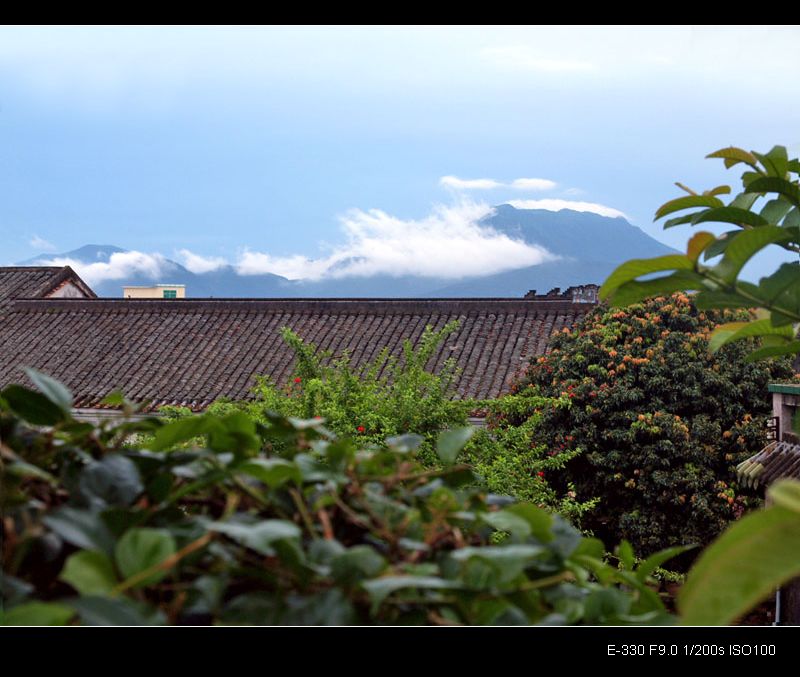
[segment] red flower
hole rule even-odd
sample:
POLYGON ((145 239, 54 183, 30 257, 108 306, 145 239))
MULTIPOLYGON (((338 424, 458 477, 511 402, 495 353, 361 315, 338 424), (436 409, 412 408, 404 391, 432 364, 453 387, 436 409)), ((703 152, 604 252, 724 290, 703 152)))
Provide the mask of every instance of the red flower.
POLYGON ((360 433, 364 433, 365 431, 365 427, 363 426, 359 426, 358 425, 357 430, 360 433))
POLYGON ((539 477, 543 478, 545 475, 544 471, 538 471, 537 474, 539 477))
POLYGON ((294 382, 297 383, 301 383, 302 380, 301 377, 297 376, 299 377, 295 377, 294 382))

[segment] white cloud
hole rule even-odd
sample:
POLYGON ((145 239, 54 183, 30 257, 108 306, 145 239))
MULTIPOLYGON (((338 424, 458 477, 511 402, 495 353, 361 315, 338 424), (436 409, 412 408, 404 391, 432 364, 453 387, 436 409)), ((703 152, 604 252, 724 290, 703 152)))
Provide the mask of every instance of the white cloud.
POLYGON ((596 68, 595 64, 589 61, 570 58, 555 58, 548 56, 543 56, 540 51, 526 45, 492 47, 481 50, 481 56, 490 62, 502 67, 517 70, 533 71, 549 73, 581 72, 592 71, 596 68))
POLYGON ((439 182, 442 186, 459 190, 488 190, 498 188, 503 186, 503 184, 493 179, 486 178, 476 179, 461 179, 455 176, 442 176, 439 182))
POLYGON ((317 279, 386 274, 394 276, 411 275, 456 279, 461 277, 486 275, 512 269, 536 265, 557 258, 542 248, 513 239, 481 223, 481 219, 491 213, 492 208, 484 204, 464 202, 452 207, 436 207, 428 217, 417 220, 400 219, 380 210, 353 210, 341 219, 346 243, 337 247, 327 256, 316 259, 301 257, 275 257, 259 252, 244 252, 236 268, 240 274, 249 275, 270 272, 293 278, 317 279))
POLYGON ((29 241, 29 246, 35 249, 46 252, 51 252, 56 251, 57 247, 49 241, 34 234, 32 238, 29 241))
POLYGON ((187 249, 181 249, 177 252, 183 266, 193 273, 200 274, 214 271, 228 264, 225 258, 216 256, 206 257, 196 254, 187 249))
POLYGON ((545 191, 554 189, 557 185, 557 183, 548 179, 534 178, 518 178, 511 183, 511 187, 521 190, 545 191))
POLYGON ((508 183, 489 178, 471 179, 462 179, 456 176, 448 175, 440 178, 439 183, 442 186, 460 191, 469 190, 488 190, 500 188, 513 188, 519 190, 540 191, 553 190, 558 184, 550 179, 534 178, 518 178, 508 183))
POLYGON ((552 211, 558 211, 566 209, 583 212, 591 212, 604 216, 613 218, 620 217, 627 218, 625 214, 621 211, 611 207, 596 203, 558 199, 542 199, 538 200, 512 200, 507 203, 518 209, 542 209, 552 211))
POLYGON ((137 275, 141 275, 155 282, 167 282, 161 277, 172 268, 165 257, 157 253, 149 254, 136 251, 127 251, 112 253, 108 262, 100 262, 84 263, 74 259, 59 257, 38 260, 36 264, 59 266, 70 265, 90 286, 109 280, 119 280, 137 275))

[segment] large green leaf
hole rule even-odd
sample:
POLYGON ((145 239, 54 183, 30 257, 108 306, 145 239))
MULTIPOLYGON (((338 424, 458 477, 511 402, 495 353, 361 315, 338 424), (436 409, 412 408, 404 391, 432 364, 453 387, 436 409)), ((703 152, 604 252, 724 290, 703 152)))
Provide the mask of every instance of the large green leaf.
POLYGON ((539 545, 523 544, 513 544, 488 547, 466 547, 455 550, 451 553, 450 557, 464 566, 473 561, 477 561, 490 567, 493 571, 493 575, 486 580, 489 586, 511 582, 533 562, 549 550, 539 545))
POLYGON ((664 204, 657 210, 655 218, 656 220, 676 211, 697 207, 721 207, 725 205, 721 200, 715 197, 706 195, 691 195, 674 199, 664 204))
POLYGON ((790 210, 794 208, 792 204, 786 200, 779 197, 778 199, 770 200, 762 209, 760 214, 768 223, 778 225, 790 210))
POLYGON ((794 480, 784 479, 777 482, 771 486, 768 492, 769 497, 774 503, 774 504, 793 511, 800 514, 800 482, 794 480))
POLYGON ((625 283, 615 290, 609 299, 612 305, 620 307, 639 302, 646 298, 661 294, 670 294, 677 291, 701 289, 704 283, 702 278, 692 271, 680 270, 673 274, 653 279, 643 281, 633 280, 625 283))
POLYGON ((259 480, 271 488, 276 488, 288 482, 301 483, 302 475, 299 469, 294 463, 278 458, 255 458, 247 461, 238 466, 236 470, 259 480))
POLYGON ((17 384, 13 384, 6 387, 0 394, 10 408, 24 420, 35 425, 55 425, 63 421, 67 418, 65 411, 46 396, 17 384))
POLYGON ((44 517, 42 522, 66 542, 83 549, 103 551, 110 554, 113 549, 114 541, 110 532, 98 513, 65 506, 44 517))
POLYGON ((759 159, 769 175, 779 177, 783 177, 787 172, 789 163, 786 146, 774 146, 767 154, 761 154, 754 151, 753 155, 759 159))
POLYGON ((163 426, 156 431, 150 448, 156 451, 169 450, 177 445, 208 434, 221 425, 213 416, 197 415, 176 420, 163 426))
POLYGON ((705 550, 691 571, 679 595, 678 604, 684 625, 726 625, 731 623, 773 592, 776 587, 800 574, 800 514, 780 505, 749 514, 731 526, 705 550))
POLYGON ((794 329, 790 326, 775 327, 769 319, 762 319, 749 322, 738 322, 719 325, 712 334, 709 343, 709 348, 712 352, 716 352, 725 344, 748 337, 754 337, 775 336, 790 340, 794 337, 794 329))
POLYGON ((82 595, 103 595, 111 592, 118 582, 111 559, 103 553, 86 549, 71 555, 67 560, 59 578, 69 584, 82 595))
POLYGON ((743 224, 758 227, 769 224, 769 221, 763 216, 755 213, 751 211, 735 207, 727 206, 726 207, 712 208, 703 211, 694 216, 692 222, 695 224, 706 222, 712 222, 738 224, 743 224))
POLYGON ((60 382, 34 369, 26 367, 25 372, 28 377, 31 381, 48 399, 55 404, 66 413, 70 413, 73 398, 71 392, 60 382))
MULTIPOLYGON (((176 546, 174 538, 166 529, 145 528, 130 529, 121 537, 116 546, 115 551, 116 562, 122 575, 128 579, 156 565, 160 564, 176 553, 176 546)), ((140 588, 157 583, 167 575, 168 571, 164 570, 159 570, 140 581, 133 587, 140 588)))
POLYGON ((441 432, 437 439, 436 448, 439 459, 446 465, 452 465, 455 461, 458 454, 464 446, 474 434, 476 430, 474 427, 469 426, 441 432))
POLYGON ((713 268, 714 276, 728 283, 732 283, 736 278, 743 267, 752 257, 770 244, 784 243, 791 240, 791 234, 784 229, 777 226, 764 226, 744 231, 735 236, 726 249, 722 260, 713 268))
POLYGON ((695 265, 691 258, 680 254, 676 254, 647 259, 636 259, 630 260, 618 266, 604 282, 599 292, 601 298, 607 298, 624 283, 635 280, 639 277, 653 273, 665 271, 680 270, 692 271, 695 265))
POLYGON ((794 206, 800 206, 800 188, 795 184, 790 182, 785 179, 773 176, 756 178, 749 183, 747 187, 747 192, 754 193, 777 193, 785 197, 794 206))
POLYGON ((6 626, 64 626, 75 615, 74 611, 68 607, 58 603, 30 602, 4 611, 0 611, 1 625, 6 626))
POLYGON ((249 524, 230 522, 215 522, 208 525, 208 529, 224 534, 233 540, 248 548, 267 556, 275 555, 274 543, 281 540, 287 540, 298 539, 301 534, 300 529, 294 524, 286 520, 270 519, 249 524))
POLYGON ((757 166, 758 162, 757 158, 751 153, 743 149, 731 146, 716 151, 706 156, 708 158, 720 158, 724 159, 725 168, 729 168, 739 163, 745 163, 753 167, 757 166))
POLYGON ((331 562, 331 574, 337 582, 347 585, 351 585, 365 578, 371 578, 380 574, 386 568, 386 561, 374 548, 364 545, 359 545, 351 548, 333 558, 331 562))
POLYGON ((104 508, 107 505, 128 506, 132 504, 144 489, 137 466, 128 458, 120 454, 110 454, 100 460, 90 463, 81 473, 79 482, 81 491, 90 502, 104 508))
POLYGON ((420 589, 439 590, 456 589, 461 587, 457 582, 431 576, 387 576, 367 581, 361 584, 369 595, 372 602, 373 613, 387 597, 398 590, 409 589, 420 589))

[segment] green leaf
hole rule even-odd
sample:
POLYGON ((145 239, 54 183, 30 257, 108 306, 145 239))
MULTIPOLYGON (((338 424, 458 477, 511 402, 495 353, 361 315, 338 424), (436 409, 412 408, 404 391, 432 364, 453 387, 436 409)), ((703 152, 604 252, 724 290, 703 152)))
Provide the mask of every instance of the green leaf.
POLYGON ((777 225, 793 207, 793 205, 787 201, 781 198, 770 200, 762 209, 760 214, 768 223, 777 225))
POLYGON ((166 625, 167 619, 161 611, 143 603, 138 603, 123 597, 112 598, 96 596, 86 596, 68 601, 70 606, 78 613, 82 625, 91 626, 139 626, 166 625))
POLYGON ((774 483, 767 492, 769 497, 774 503, 774 504, 795 512, 800 514, 800 481, 787 479, 783 479, 774 483))
POLYGON ((604 299, 608 297, 624 283, 635 280, 641 276, 663 271, 679 270, 694 271, 694 261, 685 255, 676 254, 663 256, 650 259, 636 259, 630 260, 618 266, 604 282, 599 292, 600 297, 604 299))
POLYGON ((485 513, 481 516, 484 522, 491 526, 496 530, 510 533, 515 540, 523 540, 531 534, 531 527, 527 520, 507 510, 501 510, 501 511, 485 513))
POLYGON ((709 232, 701 231, 691 237, 687 245, 687 257, 696 263, 701 254, 711 243, 716 241, 716 238, 714 234, 709 232))
POLYGON ((737 224, 743 224, 758 227, 769 224, 769 221, 763 216, 748 210, 729 206, 724 207, 712 208, 699 213, 694 216, 692 222, 695 224, 706 222, 712 222, 737 224))
POLYGON ((770 508, 750 513, 731 526, 705 550, 691 571, 679 595, 678 604, 684 625, 726 625, 731 623, 773 592, 778 586, 800 574, 800 519, 797 512, 778 505, 770 508))
POLYGON ((713 332, 709 341, 709 348, 710 352, 716 352, 725 344, 748 337, 757 337, 771 336, 782 337, 788 340, 794 339, 794 329, 790 326, 775 327, 769 319, 762 319, 749 322, 738 322, 719 325, 713 332))
POLYGON ((437 577, 427 576, 387 576, 367 581, 361 584, 369 595, 372 602, 372 609, 373 613, 377 610, 382 602, 390 595, 398 590, 409 589, 418 589, 439 590, 456 589, 460 587, 458 583, 437 577))
POLYGON ((697 308, 701 310, 711 309, 738 308, 751 308, 754 303, 734 293, 704 290, 697 293, 693 299, 697 308))
MULTIPOLYGON (((128 579, 150 568, 163 562, 176 553, 176 546, 174 538, 167 530, 143 527, 131 529, 126 532, 117 543, 115 550, 115 558, 120 571, 124 578, 128 579)), ((157 583, 167 575, 168 571, 160 570, 147 577, 135 585, 134 589, 145 587, 157 583)))
POLYGON ((691 271, 680 270, 670 275, 644 281, 628 281, 615 290, 609 300, 613 306, 622 307, 639 302, 652 296, 663 294, 670 294, 677 291, 683 291, 701 289, 704 282, 701 276, 691 271))
POLYGON ((800 189, 797 185, 790 182, 785 179, 773 176, 756 178, 749 183, 747 187, 747 192, 752 193, 776 193, 782 195, 793 205, 797 207, 800 206, 800 189))
POLYGON ((745 359, 746 362, 754 362, 763 359, 785 355, 790 355, 800 353, 800 341, 793 341, 781 346, 770 346, 757 349, 748 354, 745 359))
POLYGON ((52 402, 60 408, 64 413, 68 414, 71 410, 73 398, 71 392, 60 382, 32 368, 25 367, 24 371, 33 384, 52 402))
POLYGON ((787 149, 783 146, 774 146, 769 152, 763 155, 754 151, 753 153, 761 162, 769 174, 773 176, 782 177, 787 173, 788 167, 788 160, 787 149))
POLYGON ((68 558, 60 575, 60 579, 68 583, 82 595, 103 595, 111 592, 118 582, 111 560, 104 553, 88 550, 83 550, 72 555, 68 558))
POLYGON ((31 477, 45 481, 54 486, 58 485, 58 480, 52 475, 39 467, 23 461, 15 460, 6 467, 5 472, 12 476, 21 477, 31 477))
POLYGON ((30 602, 12 608, 6 611, 0 611, 1 625, 6 626, 65 626, 75 614, 73 610, 61 604, 40 602, 30 602))
POLYGON ((725 160, 725 167, 729 168, 739 163, 745 163, 755 168, 758 163, 757 157, 743 149, 731 146, 714 152, 706 156, 708 158, 721 158, 725 160))
POLYGON ((271 544, 281 540, 295 540, 300 538, 301 532, 299 528, 291 522, 284 520, 271 519, 248 524, 229 522, 215 522, 208 525, 209 530, 222 533, 234 541, 261 554, 268 556, 273 556, 275 551, 271 544))
POLYGON ((524 502, 516 503, 504 509, 503 512, 515 515, 525 520, 528 524, 532 535, 542 543, 547 543, 553 540, 553 517, 551 513, 530 503, 524 502))
POLYGON ((44 524, 65 541, 82 549, 103 551, 110 554, 113 548, 113 537, 102 520, 99 514, 85 510, 68 507, 62 507, 43 518, 44 524))
POLYGON ((0 394, 11 410, 28 422, 35 425, 51 426, 60 423, 67 418, 63 409, 44 395, 16 384, 12 384, 6 387, 0 394))
POLYGON ((380 574, 386 567, 386 560, 372 548, 365 545, 361 545, 352 547, 331 560, 331 574, 336 581, 345 585, 351 585, 365 578, 372 578, 380 574))
POLYGON ((509 583, 525 570, 532 562, 548 551, 542 546, 527 544, 516 544, 485 547, 465 547, 452 551, 450 555, 451 559, 464 565, 474 560, 487 564, 492 568, 495 575, 490 584, 500 584, 509 583))
POLYGON ((144 490, 137 466, 130 459, 120 454, 110 454, 98 461, 92 461, 81 473, 79 483, 82 494, 93 503, 99 503, 101 508, 107 505, 114 505, 124 507, 131 505, 144 490))
POLYGON ((677 198, 667 202, 658 209, 655 216, 655 220, 659 219, 673 212, 685 209, 697 207, 721 207, 725 204, 716 197, 704 195, 690 195, 677 198))
POLYGON ((651 574, 665 563, 675 557, 696 547, 695 545, 686 545, 684 546, 676 546, 663 549, 655 553, 643 561, 637 568, 635 572, 636 577, 640 582, 644 583, 651 574))
POLYGON ((156 431, 150 448, 155 451, 164 451, 195 438, 206 435, 220 425, 216 419, 207 415, 198 415, 182 418, 164 425, 156 431))
POLYGON ((271 488, 276 488, 288 482, 299 484, 302 480, 302 474, 295 464, 280 458, 255 458, 247 461, 237 467, 237 471, 248 475, 262 482, 271 488))
POLYGON ((704 191, 703 194, 704 195, 714 196, 724 194, 730 194, 731 190, 730 186, 726 185, 719 185, 714 188, 704 191))
POLYGON ((713 269, 715 276, 729 283, 734 282, 739 273, 744 266, 753 256, 766 247, 771 244, 785 243, 791 240, 791 234, 784 229, 777 226, 763 226, 755 229, 743 231, 733 238, 726 248, 723 258, 713 269))
POLYGON ((622 540, 616 550, 617 557, 624 568, 630 571, 634 569, 634 563, 635 559, 632 545, 626 540, 622 540))
POLYGON ((452 465, 455 461, 458 454, 465 445, 474 434, 476 430, 473 426, 467 426, 441 432, 438 437, 436 445, 437 454, 440 460, 446 465, 452 465))

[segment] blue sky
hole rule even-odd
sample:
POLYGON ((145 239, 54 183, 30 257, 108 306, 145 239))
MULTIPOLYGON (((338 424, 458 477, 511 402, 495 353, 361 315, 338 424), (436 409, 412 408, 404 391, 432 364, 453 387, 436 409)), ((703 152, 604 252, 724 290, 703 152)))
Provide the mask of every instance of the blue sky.
MULTIPOLYGON (((442 242, 484 207, 512 200, 572 200, 602 205, 625 214, 631 222, 670 245, 684 246, 687 230, 662 231, 651 219, 656 207, 677 194, 676 179, 700 189, 739 178, 703 155, 727 144, 764 151, 778 142, 800 152, 800 90, 793 85, 800 56, 800 29, 788 28, 163 28, 0 28, 0 264, 92 243, 107 243, 182 260, 200 269, 227 261, 297 277, 317 274, 328 265, 382 247, 387 253, 374 259, 374 270, 409 272, 401 257, 416 257, 427 232, 442 242)), ((485 270, 508 255, 507 243, 487 250, 485 270)))

